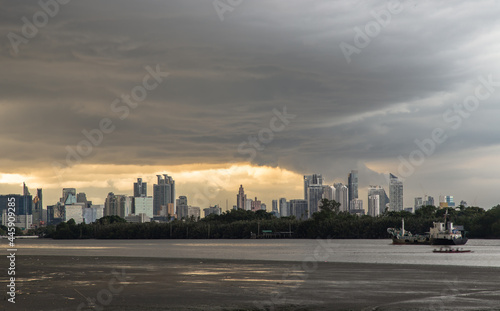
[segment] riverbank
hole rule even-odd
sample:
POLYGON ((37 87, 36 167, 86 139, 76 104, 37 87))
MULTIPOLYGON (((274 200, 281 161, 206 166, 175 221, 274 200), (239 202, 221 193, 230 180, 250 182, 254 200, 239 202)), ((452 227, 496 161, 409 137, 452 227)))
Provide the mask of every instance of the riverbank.
MULTIPOLYGON (((6 293, 1 310, 98 310, 102 307, 106 310, 262 310, 275 306, 275 310, 497 310, 500 303, 500 268, 445 266, 333 263, 313 263, 266 261, 180 259, 155 258, 60 256, 19 256, 16 260, 16 305, 8 304, 6 293)), ((7 257, 0 258, 0 267, 7 267, 7 257)))

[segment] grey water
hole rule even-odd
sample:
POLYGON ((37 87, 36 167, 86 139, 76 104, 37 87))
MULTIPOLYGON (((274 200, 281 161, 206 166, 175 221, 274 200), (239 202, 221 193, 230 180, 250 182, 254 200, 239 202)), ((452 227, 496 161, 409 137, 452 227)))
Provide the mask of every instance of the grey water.
MULTIPOLYGON (((312 261, 364 263, 400 264, 443 265, 489 267, 500 267, 500 240, 469 240, 467 244, 461 247, 473 251, 469 253, 461 253, 451 254, 433 253, 432 250, 439 247, 426 245, 392 245, 390 239, 370 240, 341 240, 287 239, 265 240, 74 240, 26 239, 16 241, 17 255, 86 256, 152 257, 163 258, 218 259, 243 260, 298 261, 312 261)), ((7 240, 1 240, 4 254, 8 248, 7 240)))

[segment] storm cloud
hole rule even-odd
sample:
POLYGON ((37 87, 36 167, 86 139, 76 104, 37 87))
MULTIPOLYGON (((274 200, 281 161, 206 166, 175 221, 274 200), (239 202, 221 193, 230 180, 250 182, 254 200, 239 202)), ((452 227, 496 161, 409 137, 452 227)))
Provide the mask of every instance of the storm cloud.
MULTIPOLYGON (((103 117, 112 120, 114 128, 79 164, 166 167, 202 164, 217 166, 248 162, 252 165, 286 170, 297 174, 322 173, 328 182, 346 181, 350 169, 359 169, 361 187, 379 183, 387 188, 384 175, 390 172, 402 176, 401 158, 411 161, 411 153, 420 149, 415 140, 431 139, 435 128, 442 129, 447 138, 424 157, 405 178, 405 206, 412 206, 414 196, 454 195, 456 200, 485 207, 497 205, 496 189, 500 181, 496 155, 499 151, 500 35, 498 1, 407 1, 391 2, 369 1, 277 1, 247 0, 225 13, 222 22, 212 1, 177 0, 173 1, 147 0, 73 1, 58 6, 58 11, 33 37, 13 47, 12 33, 22 37, 26 19, 33 22, 34 15, 42 9, 37 1, 1 1, 0 26, 0 174, 41 174, 39 179, 49 181, 53 162, 66 163, 69 147, 75 149, 85 137, 81 131, 97 129, 103 117), (112 108, 113 101, 131 93, 134 87, 143 83, 147 65, 170 74, 122 119, 123 114, 112 108), (268 127, 277 110, 283 111, 296 116, 280 131, 275 131, 270 142, 261 144, 253 157, 241 152, 241 145, 268 127), (490 95, 471 110, 463 105, 479 86, 490 95), (341 44, 347 44, 358 49, 347 58, 341 44), (362 48, 359 30, 369 41, 362 48), (492 80, 490 90, 480 81, 492 80), (391 13, 388 7, 398 7, 397 13, 391 13)), ((278 196, 269 185, 258 194, 270 199, 278 196)), ((234 194, 225 194, 232 206, 240 182, 234 179, 234 194)), ((6 182, 0 186, 0 192, 11 191, 12 186, 6 182)), ((301 198, 301 182, 293 181, 299 188, 294 198, 301 198)), ((258 189, 259 180, 247 181, 258 189)))

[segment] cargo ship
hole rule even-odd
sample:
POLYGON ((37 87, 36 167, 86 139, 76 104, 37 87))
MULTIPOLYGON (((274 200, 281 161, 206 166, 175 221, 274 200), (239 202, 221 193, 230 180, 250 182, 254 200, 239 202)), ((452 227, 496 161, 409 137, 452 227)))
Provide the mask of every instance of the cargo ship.
POLYGON ((433 222, 433 227, 430 228, 430 232, 423 235, 418 234, 414 234, 404 229, 404 218, 402 221, 402 225, 401 229, 389 228, 388 227, 387 232, 392 235, 393 244, 402 245, 400 244, 441 245, 465 245, 469 239, 465 237, 465 233, 462 226, 454 226, 451 222, 447 223, 445 217, 445 222, 433 222))
POLYGON ((404 219, 402 219, 402 225, 401 229, 391 228, 387 228, 387 232, 392 235, 393 244, 401 245, 406 244, 411 244, 430 245, 431 243, 429 235, 425 235, 413 234, 411 232, 404 229, 404 219))
POLYGON ((466 244, 469 239, 465 237, 465 233, 462 226, 454 227, 452 222, 446 223, 438 222, 434 222, 429 234, 432 245, 462 245, 466 244))

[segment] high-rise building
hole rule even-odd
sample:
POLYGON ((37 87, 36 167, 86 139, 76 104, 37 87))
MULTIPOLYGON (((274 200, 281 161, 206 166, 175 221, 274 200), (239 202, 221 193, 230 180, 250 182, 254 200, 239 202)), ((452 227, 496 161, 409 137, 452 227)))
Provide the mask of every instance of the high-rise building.
POLYGON ((378 194, 368 195, 368 215, 374 217, 379 216, 380 210, 380 195, 378 194))
POLYGON ((103 212, 104 206, 102 205, 93 205, 89 208, 84 208, 83 211, 83 215, 84 223, 86 224, 90 224, 103 217, 103 212))
POLYGON ((454 197, 452 196, 446 196, 440 195, 439 198, 439 206, 440 208, 449 207, 455 207, 454 197))
POLYGON ((311 185, 322 185, 323 183, 323 179, 321 174, 314 174, 312 175, 304 175, 304 199, 307 200, 308 200, 308 187, 311 185))
POLYGON ((424 198, 423 202, 423 206, 435 206, 435 202, 433 197, 431 196, 429 196, 425 195, 424 198))
POLYGON ((452 196, 445 196, 446 203, 448 204, 448 207, 455 207, 454 197, 452 196))
POLYGON ((261 207, 262 203, 262 202, 255 197, 255 200, 251 202, 251 210, 255 212, 259 210, 261 210, 262 206, 261 207))
POLYGON ((363 201, 359 199, 354 199, 350 201, 349 211, 352 213, 358 213, 358 211, 363 209, 363 201))
POLYGON ((385 190, 380 186, 374 186, 370 185, 368 196, 375 195, 379 195, 379 209, 378 214, 381 215, 385 212, 388 207, 387 205, 390 201, 385 190))
POLYGON ((336 191, 336 197, 335 201, 339 203, 340 203, 339 210, 339 211, 344 212, 350 211, 349 210, 348 192, 349 193, 347 186, 346 186, 341 183, 336 183, 335 182, 334 187, 336 191))
POLYGON ((278 205, 278 200, 272 200, 272 212, 279 212, 278 205))
POLYGON ((308 202, 305 200, 299 199, 295 199, 297 200, 290 200, 289 204, 290 206, 290 214, 295 216, 298 219, 303 220, 308 219, 309 215, 308 214, 308 202))
POLYGON ((199 220, 200 218, 200 214, 201 210, 200 207, 190 206, 188 206, 188 218, 194 219, 195 220, 199 220))
POLYGON ((167 207, 169 203, 174 205, 174 210, 176 210, 175 205, 175 182, 172 177, 168 176, 167 174, 163 174, 164 179, 161 175, 157 175, 157 184, 153 185, 153 203, 154 215, 160 215, 160 211, 162 210, 162 206, 167 207))
POLYGON ((221 208, 217 205, 216 205, 213 207, 205 208, 204 211, 204 217, 206 217, 212 214, 217 215, 221 215, 221 208))
POLYGON ((286 217, 290 216, 290 210, 289 210, 286 198, 280 198, 279 201, 279 209, 280 217, 286 217))
POLYGON ((56 225, 63 221, 65 221, 65 211, 64 206, 61 202, 57 202, 55 205, 47 206, 47 223, 49 224, 56 225))
POLYGON ((308 196, 307 194, 308 200, 307 199, 308 205, 308 216, 311 217, 314 213, 319 211, 319 206, 323 196, 323 186, 318 184, 310 184, 308 188, 308 196))
POLYGON ((414 209, 415 211, 419 209, 423 206, 423 201, 422 197, 416 197, 414 200, 414 209))
POLYGON ((86 208, 85 203, 75 203, 71 204, 65 204, 64 206, 65 214, 64 221, 68 221, 71 219, 73 219, 77 225, 84 222, 84 211, 86 208))
POLYGON ((90 208, 92 205, 92 201, 88 201, 87 198, 86 193, 78 193, 76 196, 76 203, 84 203, 84 204, 86 208, 90 208))
POLYGON ((43 215, 45 212, 43 208, 43 195, 42 190, 43 189, 39 188, 37 190, 37 194, 33 200, 33 212, 32 210, 33 216, 33 223, 37 226, 39 225, 41 221, 46 221, 46 214, 45 216, 43 215))
POLYGON ((192 218, 197 221, 200 217, 201 208, 197 207, 196 207, 188 205, 188 201, 186 196, 181 196, 176 200, 177 208, 177 219, 188 219, 192 218))
POLYGON ((237 195, 237 208, 240 209, 245 209, 246 201, 247 200, 246 196, 244 192, 244 189, 242 185, 241 184, 237 195))
POLYGON ((351 173, 349 173, 348 178, 348 186, 349 202, 350 202, 354 199, 358 199, 358 171, 356 170, 351 170, 351 173))
POLYGON ((182 219, 183 217, 187 217, 188 213, 188 201, 186 196, 179 196, 179 197, 176 201, 176 208, 177 208, 175 212, 178 218, 178 219, 182 219))
POLYGON ((104 207, 103 216, 111 216, 115 215, 124 218, 132 213, 132 205, 133 197, 128 196, 124 195, 116 195, 111 191, 106 198, 104 207))
POLYGON ((137 182, 134 183, 134 197, 147 197, 147 183, 143 182, 142 183, 142 178, 137 178, 137 182))
POLYGON ((150 197, 145 196, 147 197, 134 197, 133 208, 133 214, 137 215, 142 214, 146 215, 147 217, 152 218, 154 217, 153 212, 153 197, 149 196, 150 197))
POLYGON ((188 201, 186 196, 179 196, 179 197, 176 201, 176 206, 187 205, 188 205, 188 201))
MULTIPOLYGON (((61 203, 66 204, 67 201, 69 196, 71 195, 71 196, 75 197, 75 201, 76 199, 76 189, 74 188, 63 188, 62 193, 62 197, 60 200, 61 203)), ((69 204, 71 204, 70 202, 69 204)))
POLYGON ((324 185, 323 188, 323 197, 321 198, 331 200, 336 200, 335 193, 336 191, 334 187, 329 185, 324 185))
POLYGON ((267 211, 267 205, 264 203, 262 203, 261 206, 261 210, 266 211, 267 211))
POLYGON ((389 210, 392 211, 403 211, 403 182, 398 180, 398 179, 399 178, 392 174, 390 174, 390 187, 389 191, 390 203, 389 207, 390 206, 389 210))
POLYGON ((77 203, 86 203, 87 201, 86 193, 79 193, 76 195, 77 203))
POLYGON ((251 210, 252 206, 252 204, 253 200, 251 199, 246 199, 245 203, 245 207, 244 209, 248 211, 251 210))

